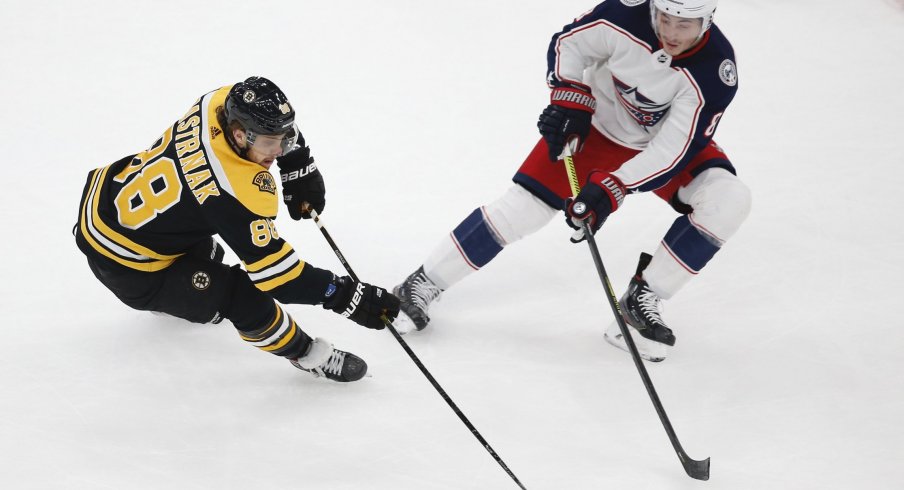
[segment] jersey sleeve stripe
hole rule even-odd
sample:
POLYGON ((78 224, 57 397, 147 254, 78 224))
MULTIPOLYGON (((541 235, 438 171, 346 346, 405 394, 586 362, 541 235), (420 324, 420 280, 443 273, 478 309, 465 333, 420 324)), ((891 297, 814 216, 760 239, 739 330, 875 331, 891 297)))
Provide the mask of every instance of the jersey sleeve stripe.
POLYGON ((275 263, 283 258, 287 255, 294 252, 291 245, 286 241, 278 251, 252 263, 244 263, 246 271, 250 273, 259 272, 275 263))
POLYGON ((271 267, 269 267, 260 272, 255 272, 247 275, 252 280, 250 281, 258 282, 266 280, 269 278, 275 277, 281 274, 290 268, 298 264, 302 260, 299 260, 298 256, 293 253, 284 260, 278 262, 271 267))
POLYGON ((252 281, 256 281, 258 282, 279 275, 300 262, 300 260, 294 252, 282 260, 271 266, 259 272, 249 273, 249 277, 252 281))
POLYGON ((305 262, 299 261, 296 265, 284 273, 271 279, 260 282, 255 282, 255 286, 259 289, 266 292, 288 283, 288 282, 297 278, 300 276, 305 265, 305 262))

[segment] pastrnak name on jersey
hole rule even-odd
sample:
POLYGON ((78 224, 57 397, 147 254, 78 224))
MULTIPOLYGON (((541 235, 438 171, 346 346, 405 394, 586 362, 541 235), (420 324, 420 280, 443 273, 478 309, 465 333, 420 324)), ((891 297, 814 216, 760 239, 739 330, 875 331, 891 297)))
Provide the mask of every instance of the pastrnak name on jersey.
POLYGON ((187 185, 191 188, 194 196, 198 203, 203 205, 207 198, 221 195, 216 183, 213 179, 210 166, 202 150, 199 126, 201 122, 200 111, 201 105, 196 103, 184 117, 178 122, 175 139, 175 148, 178 160, 187 185))
MULTIPOLYGON (((218 117, 232 86, 225 86, 203 95, 146 150, 90 172, 82 195, 78 225, 75 234, 78 247, 92 259, 113 261, 122 266, 144 272, 160 272, 216 234, 237 254, 254 286, 281 301, 314 305, 322 300, 322 294, 333 273, 307 264, 277 232, 274 222, 278 208, 277 183, 268 169, 239 155, 230 144, 218 117)), ((309 172, 316 168, 313 163, 302 171, 309 172)))

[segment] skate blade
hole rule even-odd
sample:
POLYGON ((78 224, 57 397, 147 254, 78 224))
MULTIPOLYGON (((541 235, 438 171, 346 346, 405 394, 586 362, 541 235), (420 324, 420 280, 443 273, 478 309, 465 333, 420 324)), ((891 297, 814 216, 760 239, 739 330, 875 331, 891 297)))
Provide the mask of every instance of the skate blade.
MULTIPOLYGON (((659 362, 664 361, 668 354, 669 346, 661 343, 648 340, 642 336, 632 326, 626 325, 630 331, 636 347, 641 358, 650 362, 659 362)), ((617 324, 613 323, 610 327, 604 334, 604 339, 610 344, 626 352, 630 351, 617 324)))

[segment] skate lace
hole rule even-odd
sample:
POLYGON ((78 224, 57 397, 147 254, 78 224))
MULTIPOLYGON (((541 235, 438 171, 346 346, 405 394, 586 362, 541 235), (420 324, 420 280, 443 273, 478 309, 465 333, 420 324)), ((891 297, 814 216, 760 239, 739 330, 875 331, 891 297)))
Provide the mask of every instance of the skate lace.
POLYGON ((637 296, 638 303, 643 314, 651 321, 661 325, 665 325, 661 317, 661 301, 659 297, 646 286, 645 285, 637 296))
POLYGON ((434 284, 425 275, 418 274, 413 277, 409 287, 409 297, 412 303, 425 312, 430 302, 439 297, 442 292, 442 290, 434 284))
POLYGON ((329 373, 340 376, 342 367, 344 363, 345 356, 345 352, 334 350, 329 359, 318 367, 321 373, 329 373))

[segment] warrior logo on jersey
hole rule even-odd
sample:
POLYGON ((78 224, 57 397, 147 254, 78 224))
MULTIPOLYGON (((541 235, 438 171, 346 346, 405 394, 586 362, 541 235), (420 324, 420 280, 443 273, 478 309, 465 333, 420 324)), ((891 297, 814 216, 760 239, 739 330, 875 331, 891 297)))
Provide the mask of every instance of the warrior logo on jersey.
POLYGON ((670 103, 659 104, 641 94, 636 87, 631 87, 613 76, 613 80, 618 98, 621 104, 635 120, 637 123, 645 128, 654 126, 663 118, 670 108, 670 103))
POLYGON ((197 289, 202 291, 206 289, 210 286, 210 277, 206 272, 198 271, 193 274, 191 281, 193 286, 197 289))
POLYGON ((257 185, 260 191, 264 192, 268 192, 275 195, 276 191, 276 185, 274 179, 271 174, 267 171, 261 171, 254 176, 253 180, 253 184, 257 185))
POLYGON ((735 86, 738 81, 736 67, 733 61, 729 59, 725 59, 720 65, 719 70, 719 74, 720 78, 726 85, 731 86, 735 86))

